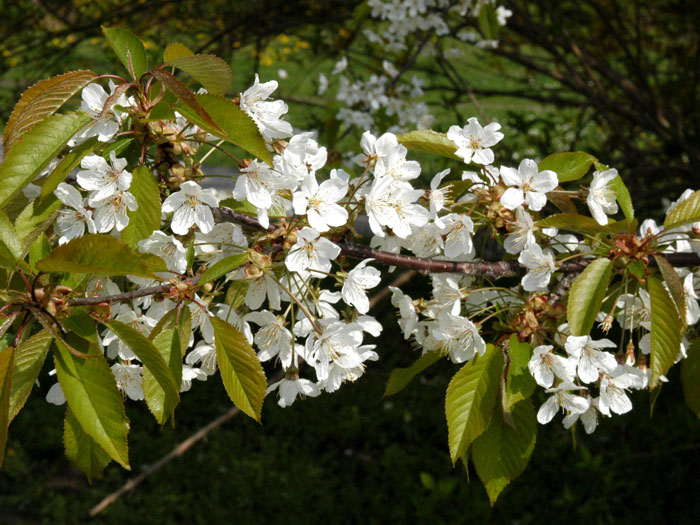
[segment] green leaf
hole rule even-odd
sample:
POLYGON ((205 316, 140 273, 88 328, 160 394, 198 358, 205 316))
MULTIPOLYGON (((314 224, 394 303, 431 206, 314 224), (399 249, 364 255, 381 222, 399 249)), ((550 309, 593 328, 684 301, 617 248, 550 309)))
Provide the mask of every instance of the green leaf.
POLYGON ((700 340, 695 340, 688 350, 686 358, 681 361, 681 378, 685 400, 687 405, 696 416, 700 419, 700 340))
POLYGON ((86 71, 74 71, 40 81, 27 89, 21 96, 8 120, 3 133, 3 143, 6 155, 23 135, 35 125, 51 116, 66 102, 81 89, 97 77, 97 73, 86 71))
POLYGON ((14 351, 14 347, 10 346, 0 352, 0 467, 2 466, 7 439, 9 422, 9 411, 13 371, 14 351))
POLYGON ((148 71, 148 60, 145 48, 141 40, 129 31, 121 28, 109 28, 102 25, 102 30, 116 54, 126 69, 131 75, 136 82, 142 75, 148 71))
POLYGON ((11 263, 15 263, 22 257, 22 247, 14 226, 5 213, 0 210, 0 256, 6 259, 11 263))
POLYGON ((486 40, 495 40, 500 32, 500 25, 498 24, 495 6, 491 4, 482 4, 479 13, 478 21, 480 29, 486 40))
POLYGON ((685 200, 680 203, 672 210, 668 213, 664 222, 664 230, 669 231, 675 228, 696 222, 700 222, 700 189, 692 194, 685 200))
POLYGON ((90 358, 79 358, 73 355, 60 341, 56 341, 57 351, 53 354, 58 379, 70 409, 84 431, 112 458, 125 468, 129 469, 127 436, 129 428, 129 422, 126 416, 122 398, 117 388, 114 376, 105 358, 97 348, 93 345, 90 358))
MULTIPOLYGON (((184 306, 180 310, 179 306, 166 313, 151 331, 149 335, 149 340, 153 341, 156 336, 164 330, 170 329, 177 330, 179 339, 181 356, 184 357, 188 347, 191 330, 191 316, 190 309, 184 306)), ((173 377, 177 378, 178 374, 173 373, 173 377)))
POLYGON ((161 224, 161 202, 158 184, 154 176, 149 168, 140 166, 134 169, 132 183, 129 190, 134 196, 138 204, 138 208, 134 211, 128 211, 129 223, 121 234, 121 239, 133 248, 137 246, 137 242, 150 236, 153 231, 159 229, 161 224))
POLYGON ((193 56, 194 52, 184 45, 178 42, 174 42, 176 43, 169 44, 166 48, 163 55, 163 61, 167 63, 168 62, 177 58, 193 56))
POLYGON ((26 247, 28 242, 33 242, 43 230, 44 231, 53 224, 59 208, 63 205, 53 194, 41 200, 29 202, 15 220, 15 227, 18 236, 26 247))
POLYGON ((37 263, 37 269, 46 272, 68 272, 97 274, 107 276, 117 276, 130 275, 162 280, 155 272, 166 272, 167 268, 163 260, 152 254, 140 254, 133 251, 124 243, 108 234, 92 234, 78 238, 56 248, 46 257, 37 263))
POLYGON ((512 412, 515 428, 507 424, 500 415, 495 415, 491 419, 489 426, 483 434, 475 439, 471 449, 473 462, 478 475, 485 486, 492 506, 494 505, 499 495, 506 486, 523 472, 529 462, 535 446, 537 430, 537 423, 534 409, 530 401, 525 400, 514 405, 512 412))
POLYGON ((12 421, 22 409, 27 400, 40 372, 54 337, 50 331, 44 329, 31 337, 18 346, 16 350, 13 371, 13 378, 10 399, 8 421, 12 421))
POLYGON ((384 392, 384 397, 393 395, 404 389, 412 380, 416 376, 441 359, 440 353, 435 351, 431 351, 425 353, 409 367, 403 368, 396 368, 392 370, 384 392))
POLYGON ((610 232, 609 228, 601 225, 592 218, 584 215, 563 213, 550 216, 537 222, 537 225, 541 228, 556 228, 581 234, 594 236, 603 233, 610 232))
POLYGON ((411 131, 397 137, 399 143, 403 144, 407 149, 430 153, 461 161, 465 160, 456 155, 457 146, 452 140, 448 139, 446 134, 427 129, 425 130, 419 130, 411 131))
POLYGON ((520 401, 529 398, 533 393, 536 387, 536 383, 527 366, 532 355, 532 347, 526 342, 519 342, 517 335, 513 334, 510 339, 508 349, 508 353, 509 363, 507 367, 508 373, 506 380, 505 400, 504 405, 506 411, 510 412, 513 407, 520 401))
POLYGON ((453 463, 465 452, 474 439, 485 431, 489 423, 499 388, 503 362, 503 353, 492 345, 488 345, 485 354, 466 363, 453 377, 448 387, 446 397, 446 412, 450 453, 453 463))
POLYGON ((66 115, 54 115, 37 124, 23 136, 21 142, 15 144, 11 150, 7 151, 0 167, 0 208, 4 207, 18 191, 32 181, 41 171, 63 148, 70 138, 90 121, 90 116, 80 112, 66 115))
MULTIPOLYGON (((172 343, 172 332, 168 331, 162 333, 170 332, 170 342, 168 343, 162 338, 158 339, 161 334, 152 342, 145 336, 127 324, 115 320, 104 323, 138 358, 154 379, 148 392, 144 386, 144 394, 149 408, 160 424, 163 424, 172 413, 175 407, 180 402, 179 388, 166 359, 170 359, 170 350, 165 351, 164 346, 172 343), (156 340, 161 345, 156 347, 156 340)), ((178 357, 181 363, 181 356, 178 357)))
POLYGON ((575 280, 569 292, 567 308, 567 318, 571 335, 576 336, 589 335, 601 306, 611 279, 613 266, 612 261, 606 258, 600 258, 591 262, 575 280))
POLYGON ((48 238, 42 231, 29 248, 29 264, 35 272, 35 267, 36 263, 50 253, 51 247, 48 238))
MULTIPOLYGON (((152 412, 159 424, 163 425, 174 412, 173 398, 168 396, 153 374, 146 368, 143 373, 143 389, 145 398, 150 411, 152 412)), ((153 345, 160 353, 167 364, 171 374, 175 381, 178 392, 181 386, 182 374, 182 355, 178 330, 167 329, 160 332, 153 340, 153 345)))
POLYGON ((634 209, 629 191, 619 175, 609 183, 609 187, 613 189, 615 192, 617 200, 623 212, 626 219, 630 221, 634 220, 634 209))
POLYGON ((556 173, 560 183, 578 180, 583 177, 587 173, 591 166, 597 159, 591 155, 584 152, 567 152, 563 153, 556 153, 548 156, 539 163, 539 171, 547 170, 551 170, 556 173))
POLYGON ((233 78, 231 68, 228 63, 220 58, 213 55, 192 55, 169 59, 167 63, 187 73, 200 83, 211 95, 224 96, 233 78))
POLYGON ((686 293, 681 279, 675 269, 663 255, 653 255, 654 259, 666 284, 677 309, 679 313, 680 319, 684 329, 686 326, 686 293))
POLYGON ((205 271, 201 276, 198 284, 202 285, 212 281, 222 276, 246 263, 248 259, 248 252, 229 256, 219 261, 205 271))
MULTIPOLYGON (((253 217, 257 217, 258 211, 257 207, 253 205, 247 200, 239 201, 233 198, 228 198, 220 201, 220 206, 226 207, 238 212, 240 212, 253 217)), ((282 205, 275 203, 268 211, 268 218, 279 218, 286 217, 286 211, 282 205)))
POLYGON ((257 422, 261 422, 261 412, 266 390, 266 378, 261 364, 254 350, 240 332, 228 323, 216 317, 212 317, 211 320, 214 328, 216 353, 219 369, 224 386, 230 398, 235 405, 257 422))
POLYGON ((69 150, 58 165, 42 184, 40 196, 43 198, 50 194, 57 188, 60 183, 64 181, 68 174, 79 165, 84 157, 93 152, 95 148, 101 144, 97 137, 91 137, 81 144, 69 150))
POLYGON ((658 384, 661 376, 666 374, 679 355, 683 329, 679 314, 671 298, 658 277, 650 276, 647 282, 647 287, 651 301, 651 355, 650 366, 652 370, 652 378, 650 384, 650 389, 654 389, 658 384))
POLYGON ((250 116, 245 113, 239 106, 227 99, 211 95, 196 95, 196 99, 216 123, 218 130, 199 118, 198 114, 189 107, 178 106, 178 110, 186 117, 203 129, 228 142, 235 144, 259 159, 271 165, 272 157, 257 126, 250 116))
POLYGON ((104 450, 97 442, 84 431, 76 417, 69 408, 67 408, 64 421, 64 431, 63 440, 66 456, 71 461, 81 470, 85 473, 90 484, 96 476, 100 474, 111 460, 110 456, 104 450))

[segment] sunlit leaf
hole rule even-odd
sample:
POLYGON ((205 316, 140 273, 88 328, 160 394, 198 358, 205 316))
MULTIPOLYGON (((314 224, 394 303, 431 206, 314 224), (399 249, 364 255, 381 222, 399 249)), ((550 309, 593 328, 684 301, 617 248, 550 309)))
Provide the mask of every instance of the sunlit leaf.
POLYGON ((110 456, 104 450, 97 442, 84 431, 81 425, 73 414, 69 407, 67 408, 64 421, 64 429, 63 440, 66 457, 85 473, 90 484, 96 476, 100 474, 111 460, 110 456))
POLYGON ((692 194, 685 200, 680 203, 672 210, 668 213, 664 222, 664 229, 668 231, 678 227, 696 222, 700 222, 700 189, 692 194))
POLYGON ((567 316, 571 335, 578 336, 589 335, 605 296, 612 274, 612 261, 606 258, 600 258, 590 263, 576 279, 571 287, 568 297, 567 316))
POLYGON ((182 56, 167 60, 168 65, 173 66, 187 73, 200 83, 210 94, 214 95, 223 96, 230 84, 233 78, 231 68, 228 63, 220 58, 213 55, 194 55, 190 56, 182 56))
POLYGON ((647 287, 651 301, 651 352, 650 367, 653 372, 649 388, 653 389, 658 385, 661 376, 666 374, 679 355, 683 329, 679 314, 670 296, 660 280, 652 276, 647 279, 647 287))
POLYGON ((148 69, 148 60, 145 48, 141 40, 128 30, 120 28, 110 28, 102 26, 102 30, 108 41, 127 71, 134 74, 134 80, 138 80, 148 69))
POLYGON ((21 410, 26 402, 35 383, 46 358, 49 348, 54 338, 51 332, 47 330, 42 330, 20 344, 16 350, 13 371, 13 376, 9 408, 8 420, 12 421, 21 410))
POLYGON ((399 143, 403 144, 407 149, 418 151, 425 152, 461 161, 463 162, 463 159, 455 154, 457 146, 453 141, 448 138, 446 134, 427 129, 428 130, 420 130, 410 131, 397 137, 399 143))
POLYGON ((589 170, 591 166, 597 159, 590 154, 583 152, 565 152, 563 153, 555 153, 544 158, 538 165, 539 171, 548 170, 554 171, 557 175, 559 182, 566 182, 578 180, 584 176, 589 170))
POLYGON ((128 212, 129 218, 129 223, 121 234, 121 239, 133 248, 137 246, 137 242, 150 236, 153 231, 159 229, 161 224, 161 202, 159 189, 155 177, 148 167, 136 167, 133 172, 133 178, 129 190, 134 196, 138 204, 138 209, 128 212))
POLYGON ((526 342, 519 342, 517 335, 513 334, 510 339, 508 347, 508 353, 509 363, 507 368, 508 373, 506 380, 505 401, 504 405, 507 412, 520 401, 529 398, 533 393, 536 387, 536 383, 527 366, 532 355, 532 347, 526 342))

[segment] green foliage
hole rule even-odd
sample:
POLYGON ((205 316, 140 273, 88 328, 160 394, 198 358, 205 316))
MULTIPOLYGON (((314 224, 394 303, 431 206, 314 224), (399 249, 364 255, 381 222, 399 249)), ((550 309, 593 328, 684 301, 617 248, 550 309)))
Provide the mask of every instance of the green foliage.
POLYGON ((15 353, 12 384, 9 406, 8 422, 12 421, 23 408, 38 377, 54 336, 49 330, 44 329, 38 332, 18 346, 15 353))
POLYGON ((649 388, 654 389, 659 383, 661 376, 666 374, 675 361, 679 353, 683 330, 680 318, 672 299, 658 278, 651 276, 647 282, 647 287, 651 301, 651 357, 650 364, 652 375, 649 388))
POLYGON ((187 73, 200 83, 210 94, 223 97, 232 80, 233 74, 229 65, 222 59, 213 55, 193 55, 170 58, 166 61, 168 65, 173 66, 187 73))
MULTIPOLYGON (((173 401, 172 395, 168 395, 151 371, 145 367, 143 374, 143 392, 149 408, 155 417, 159 424, 163 425, 170 416, 174 416, 174 409, 177 403, 173 401)), ((182 356, 178 330, 167 329, 160 332, 153 340, 153 344, 167 364, 171 374, 175 381, 178 392, 182 381, 182 356)))
POLYGON ((101 144, 97 137, 91 137, 81 144, 71 149, 65 155, 58 165, 46 179, 41 187, 41 197, 44 198, 51 194, 73 169, 79 166, 83 158, 91 153, 101 144))
POLYGON ((232 402, 246 414, 256 421, 261 422, 262 407, 266 389, 266 378, 261 364, 254 350, 240 332, 230 324, 216 317, 212 317, 211 321, 214 328, 216 353, 219 370, 223 384, 232 402))
POLYGON ((542 228, 549 228, 551 227, 573 232, 593 236, 611 231, 608 227, 602 226, 592 218, 587 216, 576 214, 564 213, 549 216, 537 222, 538 226, 542 228))
POLYGON ((576 279, 570 289, 567 307, 567 318, 571 335, 578 336, 589 335, 604 299, 612 274, 613 264, 610 259, 600 258, 590 263, 576 279))
POLYGON ((619 175, 607 184, 615 191, 616 197, 625 217, 628 221, 632 221, 635 216, 631 196, 628 189, 619 175))
POLYGON ((19 260, 22 255, 22 247, 14 226, 5 213, 0 210, 0 258, 10 268, 19 260))
POLYGON ((700 221, 700 189, 692 194, 685 200, 680 203, 672 210, 668 213, 664 222, 664 229, 668 231, 678 227, 700 221))
POLYGON ((248 252, 229 256, 219 261, 206 270, 201 276, 199 282, 200 285, 210 282, 224 275, 246 263, 248 259, 248 252))
POLYGON ((696 416, 700 419, 700 340, 696 339, 690 346, 687 351, 687 357, 681 363, 681 378, 685 400, 687 405, 696 416))
POLYGON ((472 458, 478 475, 486 488, 492 507, 499 495, 506 486, 523 472, 529 462, 535 446, 537 430, 537 422, 532 403, 527 399, 514 405, 511 412, 514 425, 509 425, 501 414, 493 414, 488 427, 480 436, 475 439, 471 448, 472 458))
POLYGON ((587 173, 591 166, 597 159, 588 153, 582 152, 567 152, 563 153, 556 153, 548 156, 541 161, 538 166, 540 171, 547 170, 553 170, 557 175, 559 182, 567 182, 581 179, 587 173))
POLYGON ((160 228, 161 218, 161 202, 159 189, 155 178, 149 168, 141 166, 134 169, 132 182, 129 190, 134 196, 138 204, 138 209, 128 212, 129 222, 121 234, 121 239, 132 248, 136 248, 137 242, 150 236, 153 231, 160 228))
POLYGON ((526 342, 519 342, 517 335, 513 334, 510 339, 508 347, 508 359, 504 406, 505 412, 510 412, 514 405, 521 401, 529 398, 533 393, 537 384, 529 371, 528 364, 533 352, 532 347, 526 342))
POLYGON ((148 71, 148 58, 143 44, 139 38, 129 31, 121 28, 110 28, 102 26, 102 31, 119 59, 135 81, 138 81, 141 76, 148 71))
POLYGON ((66 457, 76 465, 79 469, 85 473, 89 483, 98 475, 100 474, 111 460, 110 456, 104 450, 97 442, 84 431, 80 423, 72 412, 70 408, 67 408, 64 420, 64 429, 63 440, 66 457))
POLYGON ((479 27, 484 36, 488 40, 493 40, 497 38, 501 30, 500 26, 498 23, 495 6, 491 4, 482 4, 479 11, 479 15, 478 19, 479 27))
POLYGON ((4 349, 0 354, 0 467, 2 466, 7 439, 8 428, 10 420, 9 417, 9 411, 13 371, 13 367, 15 348, 11 346, 4 349))
POLYGON ((168 45, 164 51, 163 56, 163 61, 166 62, 183 57, 189 57, 194 55, 194 52, 192 51, 186 46, 178 42, 175 42, 168 45))
POLYGON ((414 362, 410 367, 402 368, 395 368, 391 373, 384 392, 384 397, 388 397, 397 393, 404 389, 414 378, 442 358, 439 352, 435 351, 430 351, 425 353, 414 362))
POLYGON ((448 429, 450 454, 453 464, 463 455, 473 440, 483 433, 488 426, 499 389, 500 381, 503 365, 503 352, 492 345, 488 345, 485 354, 468 362, 454 375, 448 387, 445 402, 445 407, 448 429))
POLYGON ((455 154, 457 147, 453 141, 447 138, 446 134, 427 129, 423 130, 410 131, 402 135, 398 136, 398 142, 411 150, 425 152, 449 158, 456 160, 463 161, 463 159, 455 154))
POLYGON ((107 234, 93 234, 77 238, 63 245, 56 248, 36 265, 39 270, 47 272, 62 272, 87 273, 108 276, 133 275, 152 279, 160 279, 155 272, 166 272, 167 268, 163 260, 154 255, 134 253, 127 245, 107 234))
POLYGON ((675 269, 668 261, 667 259, 660 255, 653 255, 654 259, 667 286, 679 315, 684 330, 686 326, 686 294, 683 283, 675 269))

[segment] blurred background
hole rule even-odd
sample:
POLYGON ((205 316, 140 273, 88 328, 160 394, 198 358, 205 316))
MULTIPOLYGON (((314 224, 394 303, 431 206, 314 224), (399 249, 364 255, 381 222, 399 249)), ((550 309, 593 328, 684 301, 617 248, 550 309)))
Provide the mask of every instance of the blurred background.
MULTIPOLYGON (((504 27, 470 15, 471 2, 438 2, 447 30, 416 29, 397 50, 372 43, 371 32, 381 35, 388 25, 376 15, 379 1, 325 0, 236 2, 213 0, 5 0, 0 25, 0 129, 23 90, 42 78, 77 69, 124 74, 101 33, 100 25, 125 25, 144 40, 152 64, 159 64, 167 44, 180 41, 199 53, 213 53, 229 61, 235 76, 228 95, 232 98, 252 84, 256 72, 262 81, 277 79, 280 87, 273 96, 289 103, 288 120, 299 130, 316 130, 333 163, 341 162, 342 152, 357 151, 364 122, 376 133, 424 125, 441 132, 472 117, 501 123, 506 137, 497 150, 497 163, 516 165, 524 157, 539 159, 555 151, 587 151, 618 170, 632 193, 639 217, 662 218, 666 202, 700 181, 700 2, 661 0, 526 0, 501 3, 510 13, 504 27), (376 98, 349 96, 354 86, 376 86, 376 98), (401 95, 411 103, 392 112, 392 97, 401 95)), ((613 523, 694 522, 700 514, 700 424, 684 405, 677 368, 672 371, 651 413, 648 392, 636 393, 634 412, 603 421, 594 435, 573 435, 556 422, 538 428, 538 444, 528 469, 506 489, 493 509, 474 471, 450 465, 443 396, 455 367, 445 362, 432 367, 396 396, 381 397, 392 368, 410 365, 419 354, 400 335, 390 303, 384 300, 373 311, 386 327, 377 349, 381 357, 358 383, 344 385, 337 393, 303 401, 281 410, 270 397, 263 411, 263 427, 244 417, 231 419, 102 512, 94 521, 110 523, 206 523, 237 520, 243 523, 486 522, 502 523, 577 522, 613 523)), ((99 501, 161 458, 180 442, 230 409, 227 395, 215 377, 184 394, 175 427, 159 428, 144 404, 128 403, 132 474, 113 464, 92 485, 65 459, 61 445, 63 410, 43 400, 49 384, 41 384, 11 427, 5 461, 0 477, 0 523, 76 523, 89 521, 88 512, 99 501)), ((209 173, 232 174, 225 155, 212 154, 207 161, 209 173)), ((438 158, 418 155, 426 182, 442 168, 438 158)), ((420 278, 405 284, 407 294, 422 294, 420 278)))

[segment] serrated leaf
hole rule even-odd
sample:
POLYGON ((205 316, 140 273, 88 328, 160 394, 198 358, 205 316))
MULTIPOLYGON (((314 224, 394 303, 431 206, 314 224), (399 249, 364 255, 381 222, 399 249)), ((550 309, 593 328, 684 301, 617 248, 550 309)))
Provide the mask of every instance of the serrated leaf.
POLYGON ((592 218, 584 215, 563 213, 550 216, 537 222, 537 225, 542 228, 556 228, 581 234, 594 236, 603 233, 611 231, 607 226, 602 226, 592 218))
POLYGON ((42 231, 31 245, 29 249, 29 264, 35 272, 35 267, 36 263, 50 253, 51 247, 47 237, 42 231))
MULTIPOLYGON (((144 383, 144 394, 149 408, 160 424, 164 423, 172 413, 175 407, 180 402, 179 388, 166 360, 164 347, 167 343, 163 338, 159 339, 161 333, 152 342, 145 336, 127 324, 113 320, 104 323, 139 359, 155 380, 148 392, 144 383), (162 347, 156 346, 156 339, 162 347)), ((170 333, 172 342, 172 331, 167 331, 163 333, 170 333)), ((168 350, 168 360, 171 352, 168 350)), ((144 371, 144 381, 146 376, 144 371)))
POLYGON ((133 75, 134 80, 137 81, 142 75, 148 71, 148 60, 145 48, 141 40, 128 30, 120 28, 109 28, 102 25, 102 31, 121 62, 129 73, 133 75))
POLYGON ((491 505, 494 505, 499 495, 506 486, 523 472, 529 462, 536 443, 537 423, 534 409, 530 401, 526 400, 513 406, 512 413, 515 428, 507 424, 500 415, 495 415, 491 419, 489 426, 482 435, 475 439, 471 449, 473 462, 477 473, 488 493, 491 505))
POLYGON ((695 340, 688 349, 686 358, 681 361, 681 378, 684 395, 687 405, 696 416, 700 419, 700 340, 695 340))
POLYGON ((156 336, 164 330, 169 329, 177 330, 180 344, 181 355, 184 357, 189 344, 189 340, 192 328, 191 325, 191 314, 189 309, 182 304, 182 308, 178 307, 174 308, 164 315, 152 330, 149 336, 149 340, 153 341, 156 336))
POLYGON ((155 272, 166 272, 167 268, 164 261, 155 255, 136 253, 124 243, 108 234, 92 234, 78 238, 56 248, 46 257, 37 263, 37 269, 46 272, 68 272, 96 274, 106 276, 119 276, 130 275, 162 280, 155 272))
POLYGON ((23 135, 35 125, 51 116, 66 102, 81 89, 98 77, 93 71, 84 70, 71 72, 40 81, 27 89, 21 96, 8 120, 3 133, 3 143, 6 155, 23 135))
MULTIPOLYGON (((163 425, 173 413, 175 406, 169 397, 149 369, 145 368, 143 374, 143 391, 149 409, 154 415, 159 424, 163 425)), ((160 353, 167 364, 172 376, 175 380, 177 389, 179 391, 182 378, 182 355, 178 330, 167 329, 160 332, 153 340, 153 345, 160 353)))
POLYGON ((212 281, 224 275, 246 263, 248 259, 248 252, 229 256, 219 261, 206 270, 201 276, 198 284, 202 285, 212 281))
POLYGON ((440 353, 435 351, 431 351, 425 353, 414 362, 410 367, 393 369, 388 380, 383 397, 394 395, 404 389, 416 376, 441 359, 440 353))
POLYGON ((485 3, 481 5, 478 18, 479 27, 486 40, 495 40, 500 32, 500 26, 498 23, 495 7, 494 5, 485 3))
POLYGON ((22 247, 14 226, 5 213, 0 210, 0 256, 12 263, 16 263, 22 256, 22 247))
POLYGON ((129 222, 121 234, 121 239, 134 249, 139 241, 148 237, 152 232, 160 228, 161 222, 161 202, 158 184, 154 176, 149 168, 140 166, 134 169, 132 183, 129 190, 134 196, 138 204, 138 209, 128 212, 129 222))
POLYGON ((506 411, 510 412, 513 406, 522 400, 527 399, 532 395, 535 389, 536 383, 528 368, 528 364, 532 354, 532 347, 526 342, 520 342, 514 333, 510 339, 508 349, 509 364, 507 369, 508 373, 506 380, 506 385, 504 406, 506 411))
POLYGON ((666 284, 677 309, 679 313, 680 319, 684 329, 686 326, 686 294, 683 283, 675 269, 663 255, 653 255, 654 259, 666 284))
POLYGON ((448 386, 445 405, 447 422, 450 453, 453 463, 463 454, 475 438, 482 434, 486 429, 489 423, 499 388, 503 362, 503 353, 492 345, 487 345, 486 353, 465 364, 455 375, 448 386))
POLYGON ((576 279, 570 289, 567 307, 567 318, 571 335, 576 336, 589 335, 601 306, 610 282, 613 267, 612 261, 606 258, 599 258, 590 263, 576 279))
POLYGON ((43 199, 29 202, 15 220, 15 227, 18 237, 22 239, 24 248, 27 242, 32 242, 43 231, 53 224, 55 218, 62 203, 52 194, 43 199))
POLYGON ((197 96, 186 86, 165 70, 160 69, 156 69, 151 72, 159 81, 186 106, 177 109, 186 117, 199 125, 200 121, 203 125, 202 128, 219 136, 225 133, 217 122, 214 121, 208 112, 200 103, 197 96))
POLYGON ((700 222, 700 189, 692 194, 685 200, 680 203, 672 210, 668 213, 664 222, 664 230, 668 231, 678 227, 696 222, 700 222))
POLYGON ((626 219, 630 221, 634 220, 634 210, 631 197, 629 191, 619 175, 609 182, 609 186, 615 191, 616 197, 626 219))
POLYGON ((106 360, 96 347, 92 348, 91 357, 83 359, 73 356, 61 342, 57 341, 54 359, 58 379, 69 406, 83 430, 87 434, 112 458, 125 468, 129 469, 127 436, 129 428, 129 422, 126 416, 123 401, 118 391, 114 376, 106 360))
POLYGON ((557 153, 550 155, 542 160, 538 165, 539 171, 548 170, 554 171, 557 175, 559 182, 566 182, 578 180, 583 177, 587 173, 591 166, 597 159, 588 153, 582 152, 566 152, 562 153, 557 153))
POLYGON ((85 473, 89 483, 92 483, 93 479, 102 472, 111 460, 110 456, 98 445, 96 441, 85 432, 75 416, 69 408, 67 408, 64 420, 64 429, 63 440, 66 457, 85 473))
POLYGON ((230 100, 212 95, 195 95, 198 102, 217 124, 218 131, 200 118, 191 108, 178 106, 178 110, 186 117, 203 129, 228 142, 235 144, 259 159, 271 165, 272 157, 257 126, 251 117, 230 100))
POLYGON ((13 372, 14 352, 14 348, 10 346, 0 352, 0 467, 2 466, 7 439, 9 422, 9 410, 13 372))
POLYGON ((420 151, 438 155, 460 161, 465 160, 456 155, 457 146, 453 141, 448 138, 446 134, 427 129, 428 130, 417 130, 411 131, 397 137, 399 143, 411 150, 420 151))
POLYGON ((652 276, 647 279, 647 288, 650 295, 651 305, 651 353, 650 366, 652 370, 652 378, 650 384, 650 389, 654 389, 658 384, 661 376, 666 374, 675 361, 680 351, 683 329, 678 312, 670 296, 658 278, 652 276))
POLYGON ((266 378, 261 364, 254 350, 240 332, 230 324, 216 317, 212 317, 211 320, 214 328, 216 353, 219 370, 224 386, 230 398, 235 405, 257 422, 261 422, 261 412, 266 390, 266 378))
POLYGON ((40 196, 43 198, 52 193, 57 188, 59 184, 65 180, 69 173, 79 165, 84 157, 93 152, 96 147, 101 144, 97 137, 91 137, 81 144, 75 147, 70 149, 52 173, 48 175, 41 187, 41 192, 40 196))
POLYGON ((54 115, 37 124, 23 136, 21 141, 15 144, 11 150, 7 151, 0 167, 0 208, 4 207, 18 191, 32 181, 41 171, 63 148, 70 139, 76 133, 90 121, 90 116, 80 112, 66 115, 54 115))
POLYGON ((21 410, 26 402, 37 379, 47 355, 49 348, 54 337, 50 331, 44 329, 23 342, 16 349, 13 372, 13 379, 10 398, 8 421, 12 421, 21 410))
POLYGON ((178 42, 174 42, 176 43, 169 44, 164 51, 163 57, 163 61, 167 63, 168 62, 177 58, 193 56, 194 52, 184 45, 178 42))
POLYGON ((231 83, 233 76, 231 69, 228 63, 220 58, 213 55, 193 55, 191 56, 182 56, 167 60, 168 65, 173 66, 187 73, 202 85, 211 95, 223 96, 231 83))

